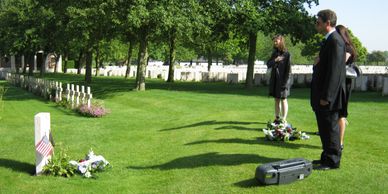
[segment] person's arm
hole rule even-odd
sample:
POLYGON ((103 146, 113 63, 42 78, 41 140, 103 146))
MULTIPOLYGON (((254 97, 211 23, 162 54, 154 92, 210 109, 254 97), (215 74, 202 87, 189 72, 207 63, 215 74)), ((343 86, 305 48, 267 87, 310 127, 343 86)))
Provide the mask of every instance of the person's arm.
POLYGON ((351 53, 347 52, 346 51, 345 62, 347 62, 348 61, 351 55, 351 53))
POLYGON ((270 59, 267 61, 267 68, 271 68, 275 65, 276 61, 275 60, 277 56, 276 57, 276 52, 273 52, 270 59))
POLYGON ((282 81, 282 89, 285 89, 290 78, 291 68, 291 58, 290 53, 286 52, 288 53, 284 54, 284 61, 285 69, 282 81))
POLYGON ((326 65, 326 75, 324 79, 323 86, 321 92, 321 100, 320 98, 321 105, 326 105, 334 101, 336 95, 337 94, 333 92, 338 88, 340 83, 340 79, 341 67, 344 67, 344 63, 345 50, 344 45, 339 42, 338 40, 334 39, 332 39, 329 44, 330 44, 330 49, 328 49, 329 55, 328 53, 329 60, 328 58, 328 62, 326 65))

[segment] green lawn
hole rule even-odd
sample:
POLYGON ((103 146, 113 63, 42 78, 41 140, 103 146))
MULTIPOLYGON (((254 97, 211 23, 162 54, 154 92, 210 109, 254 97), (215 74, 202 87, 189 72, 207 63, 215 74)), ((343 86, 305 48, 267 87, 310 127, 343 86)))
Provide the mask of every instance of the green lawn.
MULTIPOLYGON (((133 80, 101 77, 93 80, 92 90, 94 97, 105 101, 105 105, 111 110, 111 114, 102 118, 87 118, 57 106, 51 102, 46 102, 22 89, 13 87, 2 81, 0 84, 10 87, 4 97, 4 109, 0 123, 0 193, 169 193, 386 193, 388 189, 388 129, 388 97, 381 97, 381 92, 353 93, 349 109, 350 114, 341 169, 332 171, 315 171, 305 180, 286 185, 276 186, 259 186, 253 178, 257 166, 264 163, 297 157, 303 157, 310 160, 318 159, 321 152, 321 145, 319 137, 312 134, 317 130, 314 116, 309 104, 309 89, 292 89, 289 101, 290 111, 288 121, 301 130, 311 133, 311 139, 289 142, 269 142, 264 139, 261 129, 266 126, 266 122, 273 119, 273 99, 267 96, 267 88, 261 87, 248 90, 241 85, 230 85, 223 83, 180 83, 168 84, 158 80, 150 80, 147 84, 147 92, 132 92, 133 80), (98 179, 86 179, 79 176, 67 178, 40 176, 31 176, 35 169, 34 140, 34 115, 40 112, 50 112, 52 129, 56 143, 60 142, 68 147, 70 158, 81 159, 91 147, 96 154, 101 154, 113 165, 112 169, 98 174, 98 179)), ((50 75, 52 79, 75 83, 83 81, 83 76, 69 75, 50 75)))

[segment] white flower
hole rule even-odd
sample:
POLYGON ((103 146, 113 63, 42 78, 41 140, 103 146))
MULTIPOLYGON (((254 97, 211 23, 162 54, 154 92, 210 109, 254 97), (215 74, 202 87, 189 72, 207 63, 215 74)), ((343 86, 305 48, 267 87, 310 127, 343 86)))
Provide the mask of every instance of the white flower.
POLYGON ((78 162, 77 162, 73 160, 69 161, 69 164, 76 166, 78 166, 78 162))
POLYGON ((84 175, 86 178, 90 178, 92 176, 90 172, 91 171, 87 171, 84 175))
POLYGON ((79 167, 78 165, 78 169, 83 175, 87 170, 87 166, 81 165, 79 167))

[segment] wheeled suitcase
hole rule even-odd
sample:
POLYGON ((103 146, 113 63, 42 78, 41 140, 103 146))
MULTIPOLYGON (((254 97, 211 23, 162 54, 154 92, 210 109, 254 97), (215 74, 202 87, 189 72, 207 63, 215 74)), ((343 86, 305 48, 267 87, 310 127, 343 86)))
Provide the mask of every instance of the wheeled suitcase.
POLYGON ((275 184, 283 184, 290 183, 297 180, 301 180, 309 176, 312 172, 312 163, 309 161, 302 158, 295 158, 281 161, 273 162, 264 164, 256 168, 255 178, 261 183, 266 185, 275 184))

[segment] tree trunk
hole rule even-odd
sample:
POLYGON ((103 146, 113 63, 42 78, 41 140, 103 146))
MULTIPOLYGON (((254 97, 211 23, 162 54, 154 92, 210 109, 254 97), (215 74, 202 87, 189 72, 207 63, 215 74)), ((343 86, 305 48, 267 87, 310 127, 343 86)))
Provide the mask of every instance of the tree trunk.
POLYGON ((83 51, 81 50, 79 54, 78 60, 74 62, 76 63, 75 64, 77 68, 77 74, 81 74, 82 65, 83 51))
POLYGON ((38 53, 37 56, 37 64, 40 64, 40 77, 43 77, 45 69, 45 62, 43 53, 38 53))
POLYGON ((140 34, 140 39, 139 58, 139 62, 137 70, 136 85, 136 90, 139 91, 145 91, 145 82, 146 68, 148 57, 147 47, 148 39, 147 40, 148 32, 147 30, 144 26, 140 34))
POLYGON ((176 49, 175 51, 176 41, 175 30, 171 30, 170 33, 169 40, 170 38, 169 45, 169 70, 167 82, 174 82, 174 77, 175 65, 176 49))
POLYGON ((24 60, 24 64, 22 72, 24 74, 26 74, 27 68, 28 55, 25 55, 23 59, 24 60))
POLYGON ((130 40, 129 45, 127 57, 127 67, 125 77, 125 79, 129 79, 127 78, 131 76, 129 75, 130 73, 131 61, 133 48, 134 46, 134 42, 135 44, 134 40, 130 40))
POLYGON ((97 43, 96 50, 95 63, 96 67, 95 65, 96 70, 95 73, 95 77, 97 77, 99 73, 100 56, 100 54, 99 43, 97 43))
POLYGON ((56 60, 54 69, 54 73, 57 73, 58 72, 57 69, 58 64, 61 57, 60 58, 60 54, 56 54, 55 57, 56 55, 56 60))
POLYGON ((248 64, 246 78, 246 83, 245 83, 247 88, 252 88, 253 84, 254 65, 255 59, 256 49, 257 33, 255 32, 249 34, 249 49, 248 64))
POLYGON ((16 60, 17 59, 19 58, 19 56, 15 56, 15 62, 16 74, 19 74, 20 63, 22 63, 16 60))
POLYGON ((34 71, 34 54, 32 53, 31 52, 28 56, 29 70, 29 76, 32 76, 34 71))
POLYGON ((92 47, 88 47, 88 48, 85 54, 86 60, 86 65, 85 78, 85 82, 88 84, 90 84, 92 80, 92 62, 93 58, 92 53, 92 49, 88 49, 92 47))
POLYGON ((208 72, 210 72, 212 63, 212 51, 210 47, 207 49, 207 53, 208 57, 207 55, 208 63, 208 72))
POLYGON ((64 73, 67 73, 68 57, 68 53, 66 52, 64 52, 64 73))

